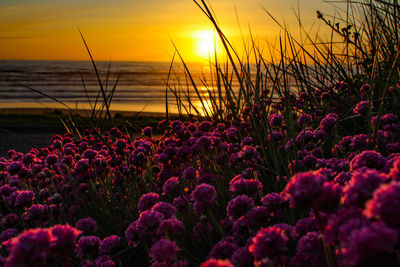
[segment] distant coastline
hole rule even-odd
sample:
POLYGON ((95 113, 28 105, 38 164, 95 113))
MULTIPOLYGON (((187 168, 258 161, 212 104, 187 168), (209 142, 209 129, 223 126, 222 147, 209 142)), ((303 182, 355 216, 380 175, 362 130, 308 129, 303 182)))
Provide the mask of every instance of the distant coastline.
MULTIPOLYGON (((52 97, 74 109, 91 109, 97 98, 101 103, 100 84, 90 61, 6 60, 0 60, 0 109, 17 108, 40 108, 61 109, 66 108, 44 95, 52 97), (45 93, 41 94, 28 88, 45 93)), ((142 62, 120 61, 114 62, 98 61, 96 63, 103 89, 108 93, 115 89, 110 107, 113 112, 125 112, 140 111, 154 113, 165 112, 165 97, 167 92, 170 103, 170 113, 177 112, 175 96, 166 86, 170 64, 169 62, 142 62)), ((200 80, 203 69, 203 63, 194 63, 190 65, 194 75, 200 80)), ((169 80, 174 87, 173 80, 177 79, 183 81, 184 74, 182 69, 177 66, 169 80)), ((191 87, 189 94, 196 94, 191 87)), ((186 93, 186 85, 183 85, 186 93)))
MULTIPOLYGON (((37 107, 28 107, 30 108, 24 107, 19 108, 11 107, 0 107, 0 115, 41 115, 56 114, 60 114, 67 115, 67 114, 84 116, 90 113, 92 111, 85 109, 75 109, 71 110, 66 108, 55 108, 53 109, 37 107)), ((139 111, 115 110, 109 110, 112 116, 118 115, 127 116, 131 116, 137 113, 141 117, 161 117, 165 116, 165 112, 139 111)), ((178 114, 176 113, 170 113, 173 114, 178 114)))

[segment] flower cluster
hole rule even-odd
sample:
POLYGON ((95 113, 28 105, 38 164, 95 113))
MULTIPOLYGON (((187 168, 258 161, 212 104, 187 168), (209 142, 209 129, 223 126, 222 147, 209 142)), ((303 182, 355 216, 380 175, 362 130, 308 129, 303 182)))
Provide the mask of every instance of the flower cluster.
MULTIPOLYGON (((242 118, 231 117, 225 121, 161 121, 157 127, 146 127, 137 137, 132 137, 115 128, 105 131, 98 129, 84 130, 79 138, 70 133, 54 136, 47 147, 23 153, 12 151, 0 159, 1 243, 3 247, 0 260, 7 266, 51 266, 55 265, 106 266, 132 265, 145 266, 286 266, 396 266, 400 239, 398 235, 400 228, 400 141, 398 116, 391 113, 372 118, 371 124, 377 127, 375 132, 368 132, 361 126, 341 136, 337 130, 348 120, 332 99, 339 92, 349 92, 349 84, 339 83, 329 88, 316 90, 314 95, 292 94, 273 103, 259 103, 244 107, 242 118), (309 97, 332 102, 331 108, 314 106, 308 114, 304 108, 309 97), (289 119, 282 108, 290 103, 294 110, 289 119), (266 132, 262 135, 253 128, 257 124, 265 126, 266 132)), ((363 121, 370 115, 375 115, 372 104, 357 97, 352 105, 357 116, 351 115, 351 119, 363 121)))

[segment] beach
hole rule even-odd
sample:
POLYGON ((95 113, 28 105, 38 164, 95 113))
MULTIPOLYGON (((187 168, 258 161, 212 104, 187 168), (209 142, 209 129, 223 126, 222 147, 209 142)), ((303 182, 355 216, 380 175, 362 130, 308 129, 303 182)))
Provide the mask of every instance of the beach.
MULTIPOLYGON (((176 98, 173 92, 167 89, 168 71, 170 66, 170 62, 110 62, 102 61, 96 62, 100 78, 103 84, 101 89, 91 61, 0 60, 0 156, 4 155, 11 149, 26 153, 33 147, 46 147, 49 143, 52 136, 56 134, 64 134, 66 130, 59 118, 70 115, 79 121, 77 127, 83 129, 89 126, 78 116, 91 117, 91 110, 103 110, 102 115, 97 113, 96 117, 105 117, 104 96, 108 99, 111 116, 121 119, 132 117, 138 125, 137 130, 164 118, 167 97, 168 110, 169 114, 178 114, 176 98)), ((195 79, 199 78, 204 69, 204 64, 190 63, 195 79)), ((169 81, 176 91, 173 79, 183 79, 184 74, 181 69, 177 66, 173 71, 173 77, 169 81)), ((183 103, 187 104, 184 95, 192 96, 196 94, 193 88, 181 95, 183 103)), ((207 90, 201 87, 203 98, 207 101, 208 94, 207 90)), ((201 111, 201 105, 199 101, 192 100, 195 107, 201 111)), ((195 110, 189 108, 192 113, 195 110)))
MULTIPOLYGON (((78 129, 83 129, 88 127, 81 117, 86 117, 90 111, 86 110, 51 109, 41 108, 0 108, 0 156, 5 156, 8 150, 12 149, 18 152, 26 153, 35 146, 40 148, 47 147, 50 143, 51 137, 57 134, 62 135, 67 132, 61 121, 70 116, 76 121, 78 129)), ((164 112, 145 112, 111 111, 113 122, 108 121, 106 127, 110 128, 113 123, 117 125, 126 119, 130 118, 129 120, 137 127, 137 131, 142 128, 149 125, 155 126, 157 122, 165 118, 164 112)))
MULTIPOLYGON (((65 109, 65 105, 74 109, 86 109, 99 108, 105 96, 110 98, 110 110, 123 111, 165 112, 166 93, 167 95, 171 112, 177 112, 176 99, 172 90, 168 89, 167 82, 172 89, 179 91, 175 84, 176 80, 184 81, 184 74, 178 63, 173 69, 170 77, 168 77, 170 62, 113 62, 99 61, 95 63, 98 71, 98 77, 90 61, 74 61, 6 60, 0 60, 0 109, 19 108, 36 108, 65 109), (102 86, 98 85, 100 79, 102 86)), ((207 66, 197 63, 190 63, 190 68, 193 76, 197 82, 207 66)), ((185 84, 181 84, 186 92, 180 92, 183 102, 187 102, 184 94, 193 96, 196 94, 193 88, 188 89, 185 84)), ((199 103, 194 104, 199 108, 199 103)))

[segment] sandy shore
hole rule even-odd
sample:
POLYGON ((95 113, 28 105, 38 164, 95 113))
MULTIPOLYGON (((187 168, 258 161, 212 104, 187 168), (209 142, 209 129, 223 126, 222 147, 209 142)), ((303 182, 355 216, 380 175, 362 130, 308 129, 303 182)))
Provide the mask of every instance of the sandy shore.
MULTIPOLYGON (((0 108, 0 156, 6 155, 7 151, 11 149, 25 153, 29 151, 34 145, 41 148, 49 145, 51 137, 56 134, 64 134, 66 131, 59 118, 68 114, 72 116, 78 113, 81 117, 87 115, 87 110, 77 110, 76 113, 66 109, 51 110, 43 108, 9 108, 0 108)), ((165 114, 158 112, 142 112, 138 114, 134 112, 118 111, 112 111, 111 114, 113 117, 117 114, 126 118, 133 116, 135 125, 139 129, 145 126, 153 124, 165 118, 165 114)), ((85 128, 82 124, 80 127, 85 128)))
POLYGON ((5 156, 7 152, 11 149, 20 152, 26 153, 34 146, 40 147, 40 148, 49 146, 50 141, 51 137, 56 134, 62 134, 62 132, 54 132, 32 133, 16 133, 13 135, 6 133, 0 132, 0 156, 5 156))
MULTIPOLYGON (((80 116, 84 116, 88 115, 90 111, 82 109, 78 109, 72 111, 68 109, 60 109, 32 108, 14 108, 12 107, 8 108, 4 108, 0 107, 0 114, 3 115, 43 115, 50 114, 55 112, 64 114, 79 114, 80 116)), ((165 113, 159 112, 150 112, 148 111, 142 112, 124 111, 116 110, 111 110, 110 112, 113 117, 117 114, 120 114, 124 116, 130 116, 134 114, 138 113, 142 116, 151 117, 161 117, 165 116, 165 113)))

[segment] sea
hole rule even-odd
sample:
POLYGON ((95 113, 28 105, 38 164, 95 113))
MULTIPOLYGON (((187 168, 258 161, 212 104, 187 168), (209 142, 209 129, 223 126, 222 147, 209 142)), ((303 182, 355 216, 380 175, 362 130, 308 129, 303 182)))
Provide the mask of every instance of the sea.
MULTIPOLYGON (((110 110, 115 111, 149 112, 164 113, 168 104, 169 112, 178 113, 176 95, 177 91, 182 103, 187 103, 187 96, 192 98, 196 94, 192 87, 187 85, 191 83, 182 66, 173 66, 170 73, 171 62, 124 62, 120 61, 114 62, 100 61, 94 62, 98 72, 98 76, 91 61, 36 61, 14 60, 0 60, 0 109, 31 108, 40 108, 57 109, 66 108, 65 105, 72 109, 85 109, 100 108, 103 97, 100 88, 101 83, 106 96, 112 98, 110 110)), ((204 87, 206 74, 209 73, 209 64, 191 63, 188 67, 196 82, 204 87)), ((199 108, 202 103, 195 103, 199 108)))

